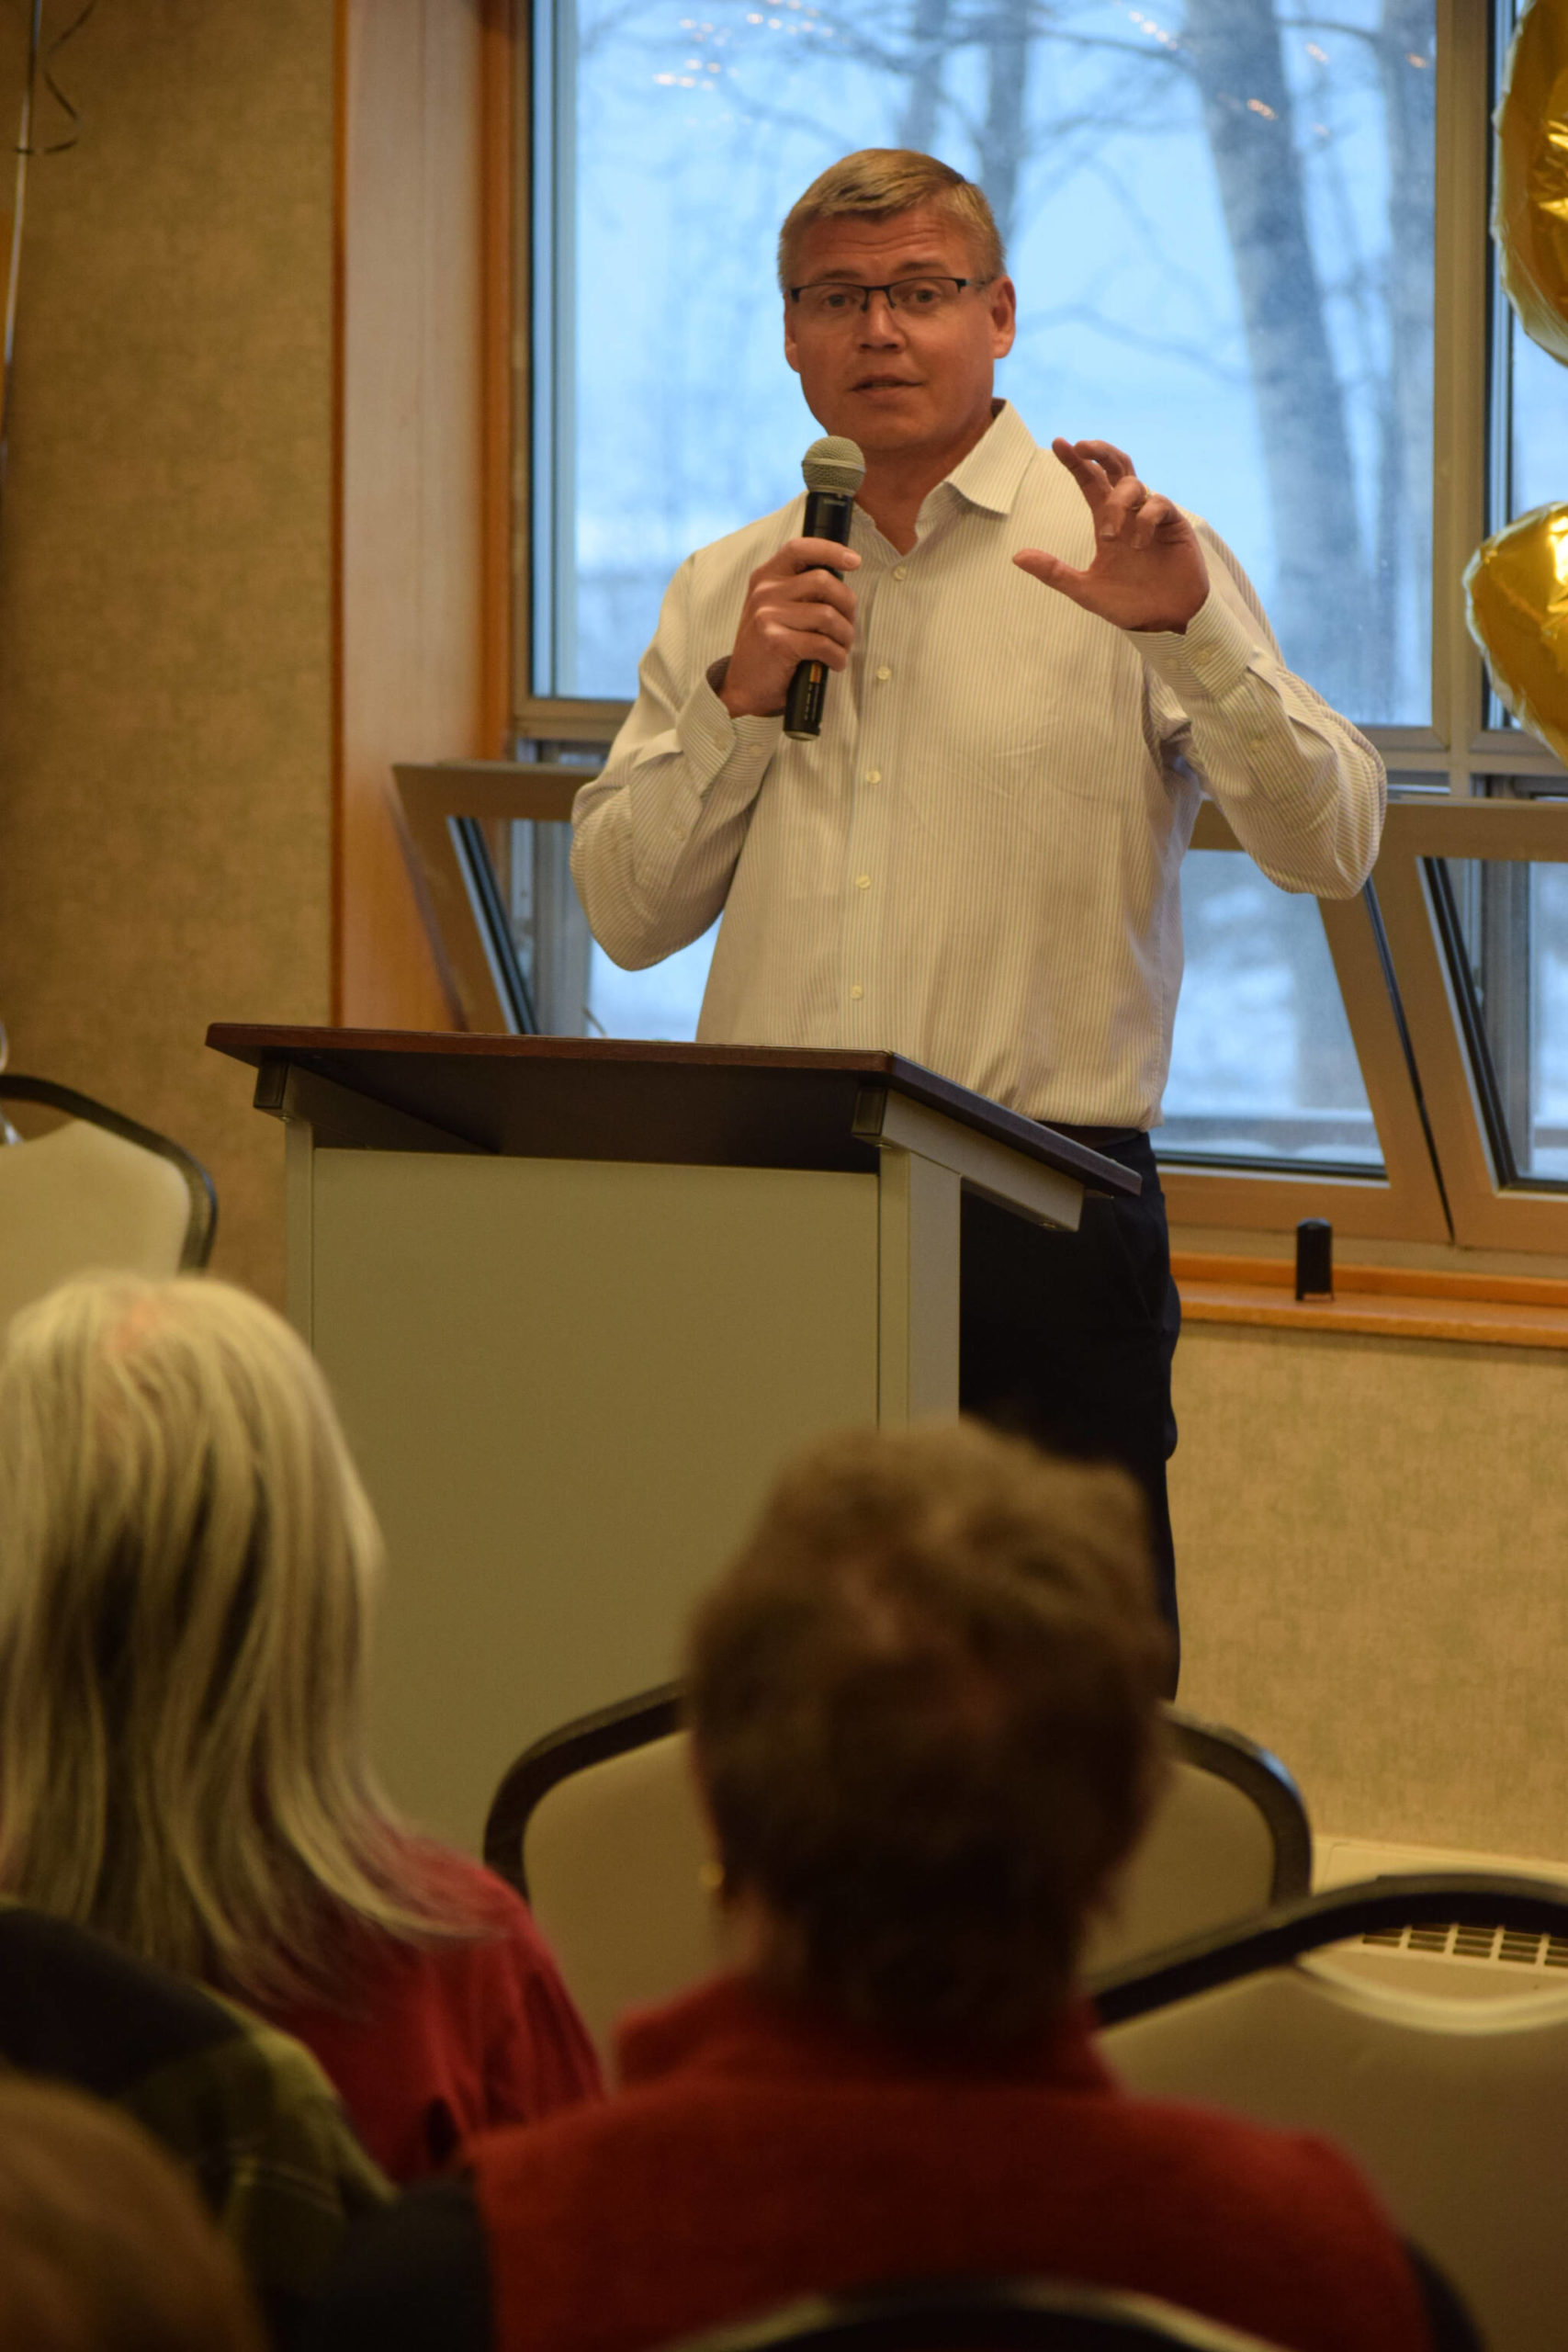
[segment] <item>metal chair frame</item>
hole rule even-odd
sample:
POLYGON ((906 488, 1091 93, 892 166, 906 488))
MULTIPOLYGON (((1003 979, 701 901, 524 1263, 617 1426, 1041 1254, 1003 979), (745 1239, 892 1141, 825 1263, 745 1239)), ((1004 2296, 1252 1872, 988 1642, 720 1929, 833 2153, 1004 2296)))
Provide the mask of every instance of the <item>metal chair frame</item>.
POLYGON ((548 1791, 577 1772, 676 1732, 683 1722, 682 1684, 671 1681, 566 1723, 528 1747, 507 1771, 491 1804, 484 1831, 483 1852, 486 1864, 528 1895, 523 1849, 529 1817, 548 1791))
POLYGON ((1269 1750, 1231 1727, 1208 1723, 1168 1704, 1163 1710, 1171 1736, 1175 1758, 1231 1782, 1249 1798, 1264 1819, 1274 1844, 1274 1868, 1269 1900, 1273 1905, 1306 1894, 1312 1882, 1313 1841, 1309 1817, 1299 1787, 1284 1764, 1269 1750))
POLYGON ((1103 1974, 1093 1988, 1100 2025, 1107 2029, 1290 1962, 1316 1951, 1377 1931, 1461 1921, 1568 1939, 1568 1885, 1500 1872, 1444 1872, 1386 1876, 1326 1890, 1276 1908, 1256 1926, 1219 1930, 1103 1974))
POLYGON ((182 1272, 203 1269, 209 1260, 216 1233, 217 1205, 215 1188, 208 1170, 191 1153, 167 1136, 85 1095, 56 1082, 21 1074, 0 1073, 0 1107, 8 1101, 38 1104, 103 1129, 170 1162, 184 1180, 189 1199, 189 1217, 179 1265, 182 1272))
MULTIPOLYGON (((527 1894, 524 1851, 528 1818, 548 1791, 578 1771, 672 1734, 683 1723, 682 1685, 672 1680, 561 1725, 529 1747, 504 1775, 487 1818, 482 1849, 487 1864, 527 1894)), ((1241 1734, 1201 1721, 1168 1706, 1164 1710, 1178 1758, 1227 1780, 1249 1796, 1266 1821, 1275 1847, 1270 1904, 1289 1902, 1305 1894, 1311 1883, 1312 1840, 1309 1818, 1295 1781, 1279 1759, 1241 1734)))
POLYGON ((810 2298, 755 2319, 703 2333, 662 2352, 1156 2352, 1156 2347, 1186 2347, 1186 2352, 1269 2352, 1260 2340, 1151 2298, 1031 2278, 904 2281, 842 2295, 810 2298))

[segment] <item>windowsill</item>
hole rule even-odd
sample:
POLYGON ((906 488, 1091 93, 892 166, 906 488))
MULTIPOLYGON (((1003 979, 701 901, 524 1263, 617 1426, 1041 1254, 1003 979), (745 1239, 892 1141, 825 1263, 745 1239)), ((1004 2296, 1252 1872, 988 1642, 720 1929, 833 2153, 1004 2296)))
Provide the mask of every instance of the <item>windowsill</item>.
POLYGON ((1358 1266, 1340 1267, 1332 1297, 1296 1300, 1292 1261, 1179 1251, 1172 1255, 1185 1320, 1568 1351, 1568 1279, 1453 1273, 1432 1270, 1358 1266))

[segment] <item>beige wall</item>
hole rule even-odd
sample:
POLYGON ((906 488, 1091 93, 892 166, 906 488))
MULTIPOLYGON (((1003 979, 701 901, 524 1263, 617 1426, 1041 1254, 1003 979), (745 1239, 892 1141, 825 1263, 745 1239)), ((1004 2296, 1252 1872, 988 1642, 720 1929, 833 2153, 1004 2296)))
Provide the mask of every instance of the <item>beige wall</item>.
POLYGON ((1176 1389, 1182 1437, 1172 1469, 1172 1499, 1184 1611, 1183 1705, 1235 1724, 1277 1750, 1300 1779, 1317 1829, 1352 1838, 1463 1848, 1568 1861, 1568 1354, 1190 1324, 1178 1351, 1176 1389))
MULTIPOLYGON (((204 1158, 220 1189, 218 1270, 281 1295, 281 1129, 250 1111, 248 1073, 203 1049, 209 1019, 321 1021, 329 1018, 332 956, 332 743, 333 7, 329 0, 143 0, 100 10, 58 59, 57 74, 83 114, 79 147, 31 166, 9 468, 0 514, 0 1014, 11 1031, 13 1066, 75 1084, 176 1136, 204 1158)), ((25 40, 26 0, 0 0, 0 122, 11 144, 25 40)))

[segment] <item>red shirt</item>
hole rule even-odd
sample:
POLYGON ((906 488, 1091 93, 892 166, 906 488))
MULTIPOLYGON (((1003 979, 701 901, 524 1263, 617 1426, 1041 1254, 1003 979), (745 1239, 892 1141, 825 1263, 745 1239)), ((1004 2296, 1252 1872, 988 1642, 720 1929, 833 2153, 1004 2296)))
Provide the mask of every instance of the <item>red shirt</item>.
POLYGON ((483 2136, 468 2150, 494 2282, 495 2352, 631 2352, 818 2292, 917 2276, 1034 2274, 1155 2295, 1300 2352, 1430 2352, 1419 2290, 1395 2233, 1349 2161, 1325 2143, 1201 2109, 1132 2097, 1114 2085, 1080 2012, 1005 2069, 927 2062, 821 2017, 780 2007, 728 1978, 632 2022, 622 2034, 623 2092, 604 2107, 558 2117, 539 2130, 483 2136))
POLYGON ((501 1880, 462 1857, 441 1850, 434 1859, 439 1879, 451 1884, 457 1916, 477 1915, 482 1925, 473 1938, 415 1947, 362 1932, 357 1989, 345 2007, 316 2003, 268 2011, 271 2020, 309 2046, 334 2084, 367 2151, 400 2184, 445 2167, 465 2136, 488 2127, 525 2122, 604 2096, 599 2064, 585 2028, 525 1902, 501 1880))

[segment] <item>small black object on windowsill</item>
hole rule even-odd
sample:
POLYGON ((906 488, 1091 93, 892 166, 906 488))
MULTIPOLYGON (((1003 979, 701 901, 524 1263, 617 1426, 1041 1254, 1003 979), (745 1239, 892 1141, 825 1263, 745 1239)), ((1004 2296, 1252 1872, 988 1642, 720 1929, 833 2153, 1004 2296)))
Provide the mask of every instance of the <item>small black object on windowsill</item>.
POLYGON ((1299 1221, 1296 1229, 1295 1295, 1298 1301, 1316 1297, 1333 1298, 1332 1224, 1324 1218, 1311 1217, 1299 1221))

